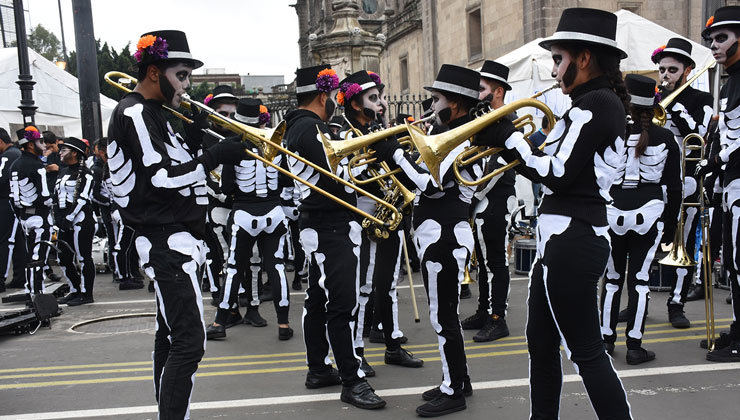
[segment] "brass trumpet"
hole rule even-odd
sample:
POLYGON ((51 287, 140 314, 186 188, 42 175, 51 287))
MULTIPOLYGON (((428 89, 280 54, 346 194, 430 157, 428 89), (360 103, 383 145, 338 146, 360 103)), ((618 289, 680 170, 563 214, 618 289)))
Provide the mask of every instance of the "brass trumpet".
MULTIPOLYGON (((663 127, 666 123, 667 120, 666 109, 675 99, 679 94, 689 86, 706 71, 716 66, 716 60, 712 60, 704 66, 704 67, 677 89, 675 89, 672 93, 661 100, 659 104, 660 106, 655 109, 652 122, 656 125, 663 127)), ((660 86, 664 87, 665 82, 660 86)), ((718 96, 718 93, 714 94, 718 96)))
MULTIPOLYGON (((394 223, 400 223, 401 214, 395 207, 355 185, 280 145, 285 129, 285 122, 281 121, 275 129, 269 130, 261 130, 223 116, 217 113, 206 105, 185 97, 183 103, 186 108, 196 107, 202 112, 207 112, 209 121, 225 129, 241 136, 243 140, 248 140, 260 149, 261 154, 255 153, 248 149, 246 151, 247 155, 254 159, 258 160, 267 166, 271 166, 279 172, 302 184, 342 206, 381 226, 394 223), (320 188, 274 163, 273 160, 277 153, 282 153, 310 167, 321 174, 330 178, 345 187, 352 188, 356 193, 369 197, 380 206, 385 206, 390 214, 390 222, 378 219, 344 200, 320 188)), ((114 77, 124 78, 136 83, 136 79, 122 72, 109 72, 104 77, 107 83, 126 92, 132 91, 123 84, 113 80, 114 77)), ((188 123, 193 123, 190 119, 172 108, 164 106, 163 107, 188 123)))

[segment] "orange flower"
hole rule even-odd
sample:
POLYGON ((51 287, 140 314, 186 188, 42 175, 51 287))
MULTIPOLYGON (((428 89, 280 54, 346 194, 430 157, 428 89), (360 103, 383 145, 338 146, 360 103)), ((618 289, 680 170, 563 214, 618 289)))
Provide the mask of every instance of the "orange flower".
POLYGON ((37 132, 37 133, 39 132, 37 128, 33 126, 29 126, 24 128, 25 131, 37 132))
POLYGON ((407 117, 407 121, 410 122, 414 122, 414 118, 412 116, 408 116, 410 117, 407 117))
POLYGON ((331 69, 324 69, 318 73, 317 78, 326 75, 336 75, 336 74, 335 70, 331 69))
POLYGON ((654 91, 655 89, 655 93, 658 93, 659 91, 659 89, 657 85, 656 84, 654 91))
POLYGON ((259 109, 260 114, 267 113, 268 111, 266 106, 262 105, 261 106, 260 104, 259 109))
POLYGON ((146 35, 142 37, 141 37, 137 44, 137 49, 142 50, 147 48, 153 45, 156 40, 156 36, 152 35, 146 35))
POLYGON ((706 28, 707 27, 711 26, 714 22, 714 16, 712 16, 707 20, 706 24, 706 28))
POLYGON ((339 91, 337 95, 337 102, 338 104, 343 106, 344 104, 344 96, 343 92, 339 91))

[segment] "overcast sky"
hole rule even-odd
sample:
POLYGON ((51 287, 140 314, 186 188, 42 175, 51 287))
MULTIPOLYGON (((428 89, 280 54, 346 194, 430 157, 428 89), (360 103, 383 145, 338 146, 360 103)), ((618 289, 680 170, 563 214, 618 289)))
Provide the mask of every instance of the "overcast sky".
MULTIPOLYGON (((186 32, 191 50, 195 58, 204 62, 204 68, 225 68, 227 73, 262 75, 285 75, 285 82, 290 83, 299 64, 298 36, 298 21, 295 9, 289 6, 296 0, 92 0, 94 28, 95 37, 119 50, 131 41, 133 51, 140 35, 148 31, 166 29, 178 29, 186 32)), ((24 0, 24 7, 29 10, 32 27, 41 24, 61 38, 59 11, 56 0, 24 0)), ((72 0, 61 0, 62 14, 67 50, 75 50, 72 0)))

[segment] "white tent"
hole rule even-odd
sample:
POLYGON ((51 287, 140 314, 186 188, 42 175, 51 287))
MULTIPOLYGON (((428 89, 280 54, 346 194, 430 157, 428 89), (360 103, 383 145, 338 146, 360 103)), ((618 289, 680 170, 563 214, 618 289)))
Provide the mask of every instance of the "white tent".
MULTIPOLYGON (((78 79, 73 76, 32 50, 28 48, 30 71, 33 79, 36 83, 33 88, 33 99, 37 107, 35 120, 41 129, 52 129, 58 136, 72 136, 81 137, 80 109, 78 79)), ((19 70, 16 48, 2 48, 0 52, 0 126, 9 131, 13 138, 15 129, 20 128, 23 122, 22 115, 18 107, 21 97, 19 86, 15 83, 18 78, 19 70)), ((101 94, 100 98, 103 132, 107 131, 108 121, 117 102, 101 94)))

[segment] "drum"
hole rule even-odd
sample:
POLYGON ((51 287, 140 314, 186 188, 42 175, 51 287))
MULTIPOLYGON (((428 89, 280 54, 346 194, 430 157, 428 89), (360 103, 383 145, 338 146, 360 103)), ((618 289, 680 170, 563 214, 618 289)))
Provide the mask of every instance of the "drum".
POLYGON ((92 249, 92 255, 95 266, 98 273, 105 273, 109 271, 108 261, 108 245, 107 238, 96 237, 95 236, 93 240, 92 249))
POLYGON ((536 257, 536 239, 518 239, 514 242, 515 262, 515 268, 514 272, 517 274, 528 274, 536 257))

